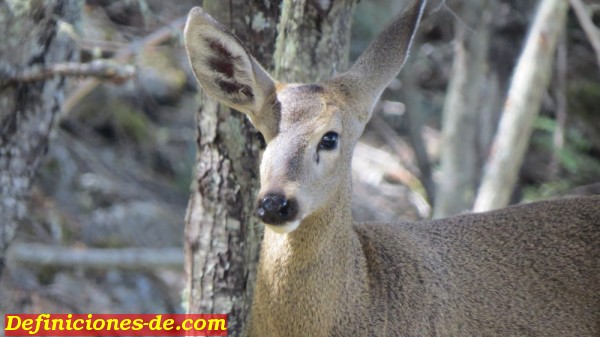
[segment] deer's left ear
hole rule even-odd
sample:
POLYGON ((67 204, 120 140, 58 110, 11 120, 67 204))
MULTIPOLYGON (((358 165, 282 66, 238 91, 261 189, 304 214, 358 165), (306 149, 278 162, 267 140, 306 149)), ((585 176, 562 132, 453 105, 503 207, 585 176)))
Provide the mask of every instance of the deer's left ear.
POLYGON ((370 118, 373 108, 379 97, 388 84, 396 77, 403 66, 409 52, 411 44, 427 1, 423 0, 413 0, 411 4, 386 27, 377 36, 370 45, 347 72, 333 78, 330 82, 342 89, 346 96, 367 107, 360 111, 367 111, 359 116, 365 122, 370 118))
POLYGON ((261 119, 260 114, 266 101, 275 91, 275 82, 270 76, 248 52, 239 40, 225 28, 199 7, 195 7, 189 13, 184 33, 184 39, 193 71, 202 87, 209 95, 223 103, 248 115, 254 123, 261 119))

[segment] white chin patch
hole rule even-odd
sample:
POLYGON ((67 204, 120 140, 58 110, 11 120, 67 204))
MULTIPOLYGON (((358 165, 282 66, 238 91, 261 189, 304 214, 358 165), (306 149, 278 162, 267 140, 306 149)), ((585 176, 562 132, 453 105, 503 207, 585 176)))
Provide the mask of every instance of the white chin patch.
POLYGON ((286 223, 285 225, 277 225, 277 226, 265 224, 267 225, 265 226, 274 232, 280 234, 286 234, 291 232, 298 228, 300 224, 301 220, 297 220, 295 221, 286 223))

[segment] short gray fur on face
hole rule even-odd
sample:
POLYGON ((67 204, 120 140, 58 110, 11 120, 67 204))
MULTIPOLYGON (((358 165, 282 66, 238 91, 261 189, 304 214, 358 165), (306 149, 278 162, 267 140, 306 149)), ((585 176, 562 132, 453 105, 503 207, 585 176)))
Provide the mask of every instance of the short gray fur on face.
POLYGON ((318 84, 286 84, 276 82, 248 53, 240 42, 199 8, 191 10, 185 30, 186 44, 194 72, 205 91, 222 102, 246 114, 268 142, 261 161, 261 188, 257 204, 268 224, 265 230, 248 335, 252 337, 347 336, 600 336, 600 196, 535 203, 482 214, 473 214, 435 221, 391 224, 353 224, 350 208, 350 164, 353 148, 371 114, 372 108, 384 88, 396 75, 403 65, 425 4, 424 0, 415 0, 383 30, 348 72, 318 84), (338 146, 329 150, 319 148, 319 144, 327 132, 339 134, 338 146), (215 60, 216 55, 227 60, 215 60))
POLYGON ((302 220, 328 201, 340 185, 344 185, 344 166, 337 166, 336 162, 342 154, 351 154, 352 142, 342 142, 341 148, 328 151, 319 149, 319 144, 323 136, 328 132, 336 132, 343 139, 345 132, 343 125, 343 117, 340 111, 339 106, 323 86, 315 84, 308 85, 289 85, 277 92, 276 98, 280 103, 281 108, 277 134, 270 142, 263 154, 261 165, 261 190, 258 196, 258 203, 264 196, 281 190, 288 197, 297 200, 299 209, 298 216, 290 221, 302 220))

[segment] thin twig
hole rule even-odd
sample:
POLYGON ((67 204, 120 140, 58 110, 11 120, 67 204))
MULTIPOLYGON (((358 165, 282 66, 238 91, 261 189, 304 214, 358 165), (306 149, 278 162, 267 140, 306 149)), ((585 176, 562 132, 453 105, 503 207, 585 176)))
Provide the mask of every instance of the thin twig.
POLYGON ((46 65, 34 65, 20 70, 0 71, 0 88, 21 83, 26 83, 46 80, 55 76, 81 76, 90 77, 117 82, 122 82, 132 77, 135 73, 135 67, 128 65, 121 65, 105 60, 97 60, 90 63, 61 63, 46 65))
POLYGON ((79 48, 83 50, 90 50, 92 51, 98 49, 102 51, 116 52, 127 46, 127 43, 100 40, 88 39, 83 39, 78 37, 76 41, 79 48))
POLYGON ((437 6, 432 10, 432 12, 436 12, 441 10, 444 9, 450 13, 455 19, 458 22, 462 25, 470 32, 474 32, 475 30, 464 21, 454 10, 447 5, 446 0, 441 0, 437 6))
POLYGON ((600 68, 600 29, 594 25, 591 18, 592 14, 592 9, 587 9, 585 4, 580 0, 569 0, 572 8, 573 8, 579 21, 591 44, 596 54, 598 64, 600 68))
MULTIPOLYGON (((435 187, 432 176, 430 162, 422 132, 422 123, 415 109, 407 109, 406 118, 406 122, 408 126, 409 138, 410 143, 414 152, 415 158, 419 171, 418 176, 425 190, 427 200, 430 205, 434 205, 435 195, 435 187)), ((406 104, 419 104, 416 101, 413 103, 409 101, 421 99, 412 97, 406 104)), ((412 91, 412 95, 416 95, 414 88, 412 89, 404 89, 412 91)), ((410 85, 408 82, 406 86, 410 85)))
POLYGON ((183 265, 183 248, 175 248, 150 249, 146 248, 77 248, 28 243, 13 243, 9 249, 9 260, 16 263, 43 266, 96 268, 105 269, 113 268, 132 269, 142 269, 171 268, 181 269, 183 265))
POLYGON ((551 162, 549 168, 550 179, 556 178, 559 172, 560 164, 560 154, 564 147, 565 137, 565 130, 567 118, 568 107, 566 95, 566 82, 568 67, 567 42, 566 35, 564 32, 557 47, 557 52, 555 64, 555 70, 556 76, 555 80, 554 93, 556 101, 556 125, 553 136, 553 143, 554 149, 551 162))

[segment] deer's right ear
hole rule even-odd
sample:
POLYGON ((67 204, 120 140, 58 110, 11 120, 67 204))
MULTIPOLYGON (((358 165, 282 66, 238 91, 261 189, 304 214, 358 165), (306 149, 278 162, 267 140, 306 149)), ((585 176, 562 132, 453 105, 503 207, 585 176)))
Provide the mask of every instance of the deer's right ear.
POLYGON ((199 7, 195 7, 189 13, 184 31, 185 44, 193 71, 201 86, 209 95, 223 103, 248 115, 255 124, 266 101, 275 91, 275 82, 270 76, 250 54, 236 37, 199 7))

